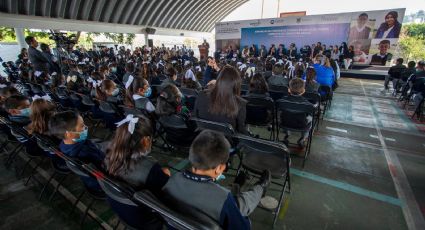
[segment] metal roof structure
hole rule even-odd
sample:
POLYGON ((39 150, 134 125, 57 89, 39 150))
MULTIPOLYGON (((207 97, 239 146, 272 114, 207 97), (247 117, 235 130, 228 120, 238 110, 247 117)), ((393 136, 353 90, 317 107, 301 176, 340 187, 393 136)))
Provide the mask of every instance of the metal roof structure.
POLYGON ((51 19, 68 19, 80 21, 86 21, 127 25, 134 26, 159 28, 203 32, 212 32, 216 22, 220 21, 226 16, 238 7, 249 0, 0 0, 0 12, 8 14, 45 17, 51 19))

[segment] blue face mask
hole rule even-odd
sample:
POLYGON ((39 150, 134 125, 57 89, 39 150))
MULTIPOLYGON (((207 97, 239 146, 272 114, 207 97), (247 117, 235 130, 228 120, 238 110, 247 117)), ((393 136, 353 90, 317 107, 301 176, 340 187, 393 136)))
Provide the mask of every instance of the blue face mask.
POLYGON ((115 88, 117 89, 114 89, 112 93, 111 92, 112 96, 117 96, 119 93, 120 92, 119 88, 115 88))
POLYGON ((111 70, 112 73, 116 73, 117 72, 117 68, 116 67, 112 67, 111 70))
POLYGON ((216 177, 215 180, 216 182, 226 179, 226 178, 222 173, 216 177))
POLYGON ((85 129, 83 131, 79 132, 79 138, 75 139, 72 140, 75 142, 82 142, 86 140, 88 136, 88 129, 86 126, 85 129))
POLYGON ((144 95, 144 97, 150 97, 152 93, 152 90, 150 86, 145 92, 144 95))
POLYGON ((20 110, 20 116, 25 117, 29 117, 31 112, 31 109, 30 108, 27 108, 20 110))

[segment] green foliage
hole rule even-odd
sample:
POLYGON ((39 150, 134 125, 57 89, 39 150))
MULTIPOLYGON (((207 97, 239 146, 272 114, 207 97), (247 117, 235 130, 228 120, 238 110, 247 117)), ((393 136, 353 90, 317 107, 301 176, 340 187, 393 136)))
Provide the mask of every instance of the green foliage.
POLYGON ((413 24, 403 25, 403 30, 404 28, 408 36, 416 37, 419 36, 425 36, 425 23, 417 23, 419 24, 414 23, 413 24))
POLYGON ((9 39, 16 39, 15 32, 13 28, 4 27, 0 27, 0 41, 3 41, 9 39))
POLYGON ((420 24, 415 24, 403 25, 401 34, 400 35, 399 44, 402 57, 407 61, 414 60, 414 61, 425 60, 425 22, 420 24))

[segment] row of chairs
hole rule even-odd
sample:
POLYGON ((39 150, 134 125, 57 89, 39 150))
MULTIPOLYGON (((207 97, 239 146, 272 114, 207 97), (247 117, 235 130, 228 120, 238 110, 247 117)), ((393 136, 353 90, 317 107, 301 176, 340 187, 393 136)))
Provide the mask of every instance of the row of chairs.
MULTIPOLYGON (((200 214, 195 217, 193 215, 196 211, 186 215, 182 211, 176 210, 165 202, 159 199, 146 190, 134 191, 131 187, 124 183, 106 175, 106 174, 92 165, 83 163, 76 159, 71 158, 60 152, 52 141, 46 136, 35 134, 31 136, 21 127, 16 126, 4 117, 0 117, 0 122, 10 128, 11 132, 19 132, 20 135, 25 135, 28 139, 32 138, 46 150, 51 154, 50 158, 53 162, 59 159, 65 162, 66 167, 60 167, 61 172, 64 176, 54 188, 54 192, 50 195, 50 201, 58 191, 64 180, 71 172, 81 177, 92 178, 96 178, 105 193, 108 201, 113 209, 117 204, 120 206, 132 207, 136 211, 146 211, 146 209, 153 211, 163 220, 169 225, 177 229, 220 229, 220 226, 207 216, 200 214)), ((277 143, 236 134, 230 125, 223 124, 199 119, 194 119, 199 129, 211 129, 223 132, 228 136, 233 139, 232 143, 238 143, 238 148, 241 152, 241 162, 238 167, 238 171, 243 170, 258 176, 263 170, 268 169, 272 172, 272 177, 280 182, 274 183, 282 186, 278 207, 274 212, 274 218, 273 223, 275 223, 284 197, 285 188, 290 188, 290 176, 289 172, 290 160, 289 153, 286 147, 282 144, 277 143)), ((73 204, 73 210, 87 192, 91 198, 80 223, 84 223, 90 209, 96 200, 105 200, 104 195, 97 192, 91 191, 86 187, 84 192, 80 193, 77 199, 73 204)), ((134 224, 135 218, 131 219, 134 215, 128 216, 116 211, 121 220, 130 227, 134 224)), ((54 176, 58 173, 56 169, 59 166, 54 166, 55 171, 50 177, 44 185, 40 194, 40 199, 54 176)), ((38 167, 44 162, 43 157, 41 159, 32 170, 31 174, 26 183, 27 184, 32 176, 36 173, 38 167)), ((7 155, 15 159, 19 151, 19 149, 7 155)), ((27 161, 24 165, 29 165, 27 161)))

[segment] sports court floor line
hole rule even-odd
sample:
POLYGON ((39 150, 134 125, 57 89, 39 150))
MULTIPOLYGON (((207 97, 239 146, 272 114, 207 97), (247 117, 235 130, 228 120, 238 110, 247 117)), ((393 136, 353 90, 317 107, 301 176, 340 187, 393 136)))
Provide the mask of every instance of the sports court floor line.
POLYGON ((391 204, 398 206, 402 205, 400 199, 396 198, 375 192, 356 186, 346 183, 334 180, 319 176, 315 174, 291 168, 291 174, 305 178, 324 184, 334 187, 360 195, 391 204))
MULTIPOLYGON (((402 206, 403 213, 408 227, 411 230, 419 230, 425 229, 425 221, 407 178, 407 177, 396 154, 388 149, 384 138, 382 134, 381 129, 379 125, 380 123, 374 115, 373 118, 373 122, 385 156, 391 176, 399 198, 403 205, 402 206)), ((369 100, 371 106, 373 106, 372 100, 367 94, 364 86, 362 80, 360 80, 361 86, 363 90, 364 94, 369 100)), ((375 114, 377 113, 375 109, 376 108, 372 108, 375 114)))

